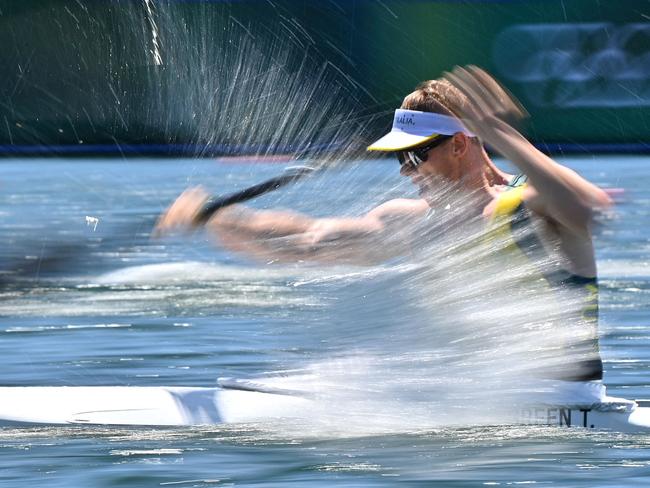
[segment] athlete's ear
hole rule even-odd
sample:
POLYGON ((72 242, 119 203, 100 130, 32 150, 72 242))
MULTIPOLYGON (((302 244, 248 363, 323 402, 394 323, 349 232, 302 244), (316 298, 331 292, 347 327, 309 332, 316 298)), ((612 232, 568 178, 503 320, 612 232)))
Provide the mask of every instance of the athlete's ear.
POLYGON ((461 132, 457 132, 459 133, 454 134, 452 140, 452 152, 455 157, 461 157, 465 155, 469 149, 470 142, 470 138, 465 134, 461 132))

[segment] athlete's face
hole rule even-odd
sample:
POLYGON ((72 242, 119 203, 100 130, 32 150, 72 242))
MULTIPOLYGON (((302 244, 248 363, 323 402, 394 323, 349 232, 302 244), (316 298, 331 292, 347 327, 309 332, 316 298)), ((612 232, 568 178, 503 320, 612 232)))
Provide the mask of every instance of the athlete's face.
POLYGON ((420 196, 428 200, 435 191, 437 191, 442 184, 458 181, 460 177, 458 160, 454 156, 454 137, 445 140, 445 141, 421 155, 422 163, 415 165, 406 158, 400 169, 401 175, 410 178, 414 185, 418 187, 420 196))

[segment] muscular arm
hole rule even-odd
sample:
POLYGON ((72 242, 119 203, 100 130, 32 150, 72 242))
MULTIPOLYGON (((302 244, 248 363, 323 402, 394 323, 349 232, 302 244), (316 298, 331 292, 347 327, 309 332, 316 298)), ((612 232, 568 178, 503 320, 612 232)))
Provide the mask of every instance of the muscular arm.
POLYGON ((401 233, 406 234, 410 225, 419 220, 429 206, 422 200, 397 199, 385 203, 360 217, 312 218, 295 212, 281 211, 259 211, 237 206, 220 211, 208 224, 209 230, 226 248, 262 259, 277 261, 309 261, 325 263, 342 263, 367 264, 380 262, 405 252, 410 239, 405 235, 391 246, 389 236, 394 239, 401 233))
POLYGON ((577 236, 590 239, 590 227, 595 209, 609 205, 611 201, 605 192, 581 177, 573 171, 557 163, 539 151, 521 134, 514 128, 504 121, 504 117, 513 116, 517 118, 523 114, 523 110, 515 100, 492 78, 486 72, 475 67, 456 69, 447 75, 448 79, 469 97, 471 103, 462 117, 473 132, 503 156, 511 161, 529 178, 530 186, 525 193, 525 198, 530 208, 542 216, 549 218, 577 236))
POLYGON ((494 127, 489 142, 493 148, 516 165, 523 172, 527 175, 532 188, 527 190, 525 198, 529 207, 539 214, 549 217, 564 227, 579 235, 588 236, 595 209, 610 205, 611 201, 608 195, 601 189, 586 180, 570 169, 557 163, 537 149, 516 130, 501 121, 494 121, 494 127))
MULTIPOLYGON (((361 264, 378 262, 404 252, 410 240, 407 235, 409 227, 425 214, 428 208, 425 200, 395 199, 381 205, 360 217, 314 218, 296 212, 275 210, 267 211, 255 210, 241 206, 230 206, 219 211, 206 223, 206 230, 227 248, 259 259, 287 261, 312 261, 332 263, 350 262, 361 264)), ((159 220, 156 231, 158 235, 175 230, 189 230, 195 227, 194 218, 207 198, 206 192, 198 187, 184 192, 159 220)))

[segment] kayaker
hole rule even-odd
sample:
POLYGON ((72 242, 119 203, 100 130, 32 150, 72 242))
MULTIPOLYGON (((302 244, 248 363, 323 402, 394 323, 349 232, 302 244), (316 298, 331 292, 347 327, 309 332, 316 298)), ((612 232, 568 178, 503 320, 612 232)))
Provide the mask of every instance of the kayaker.
MULTIPOLYGON (((508 122, 524 117, 522 107, 487 73, 477 67, 457 68, 442 79, 424 82, 404 99, 401 108, 396 111, 391 131, 368 147, 372 151, 396 152, 400 163, 400 172, 419 188, 422 199, 397 199, 384 203, 360 218, 313 218, 295 212, 261 211, 235 206, 219 211, 206 226, 229 248, 273 259, 315 259, 321 261, 373 262, 406 250, 394 246, 367 245, 373 238, 380 242, 405 230, 410 222, 421 220, 438 205, 440 184, 451 185, 454 190, 471 196, 472 206, 466 209, 468 218, 481 216, 514 244, 507 250, 526 259, 552 261, 557 266, 540 269, 539 275, 550 287, 570 290, 581 296, 582 306, 577 318, 588 332, 577 361, 552 374, 553 379, 566 380, 566 397, 581 398, 588 403, 602 401, 605 397, 597 336, 597 277, 591 229, 595 212, 611 203, 606 193, 571 170, 559 164, 538 150, 508 122), (498 169, 485 151, 484 143, 517 166, 527 179, 526 183, 498 169), (515 228, 533 228, 521 242, 515 228)), ((196 215, 208 197, 204 190, 196 188, 184 192, 160 219, 157 229, 165 233, 175 228, 191 228, 196 215)))
POLYGON ((582 329, 581 340, 571 345, 570 363, 540 373, 545 377, 560 381, 554 398, 559 402, 597 403, 606 400, 602 364, 598 348, 598 286, 591 225, 598 210, 612 203, 604 191, 542 153, 508 122, 521 120, 525 115, 524 109, 489 75, 479 68, 471 66, 446 73, 444 79, 425 82, 405 98, 400 110, 396 111, 392 130, 370 146, 370 150, 397 152, 402 168, 420 188, 431 207, 435 209, 438 192, 437 184, 441 182, 469 195, 473 204, 467 211, 480 215, 491 224, 486 235, 497 234, 509 263, 527 261, 537 264, 537 275, 552 289, 566 291, 579 301, 574 314, 568 314, 573 326, 582 329), (528 178, 525 184, 514 187, 492 181, 491 162, 482 144, 487 145, 515 165, 528 178), (459 124, 463 124, 454 131, 453 124, 459 124))
MULTIPOLYGON (((219 211, 205 224, 205 228, 225 247, 268 261, 291 261, 302 260, 324 262, 351 262, 359 264, 380 262, 397 254, 409 252, 409 238, 400 239, 404 246, 386 246, 387 241, 396 242, 395 235, 402 237, 420 223, 431 209, 424 195, 426 187, 412 164, 401 164, 400 171, 403 176, 408 177, 419 187, 422 198, 400 198, 387 201, 359 217, 338 217, 316 218, 295 211, 277 210, 256 210, 240 205, 232 205, 219 211)), ((197 225, 195 218, 210 195, 201 187, 195 187, 184 192, 159 219, 155 233, 161 235, 176 231, 193 230, 197 225)), ((499 169, 484 152, 481 156, 485 171, 487 184, 494 186, 516 186, 526 180, 521 175, 515 176, 499 169)), ((443 79, 431 82, 444 103, 454 106, 459 105, 464 99, 463 95, 443 79)), ((444 137, 435 138, 436 143, 451 137, 459 124, 448 126, 444 137)), ((452 117, 452 112, 439 103, 435 109, 452 117)), ((415 145, 433 138, 416 136, 415 145)), ((379 150, 379 146, 373 145, 369 150, 379 150)))

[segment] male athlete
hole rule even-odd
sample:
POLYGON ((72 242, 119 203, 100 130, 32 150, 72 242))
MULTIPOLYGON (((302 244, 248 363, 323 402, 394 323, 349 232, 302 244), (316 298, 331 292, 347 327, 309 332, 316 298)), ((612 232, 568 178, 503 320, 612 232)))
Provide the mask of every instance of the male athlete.
MULTIPOLYGON (((401 166, 401 174, 410 178, 419 189, 422 199, 399 199, 388 201, 359 218, 333 218, 315 219, 295 212, 258 211, 237 206, 220 210, 206 225, 229 248, 273 259, 310 259, 320 261, 376 262, 400 251, 398 247, 373 245, 397 234, 411 223, 423 219, 430 209, 436 207, 441 183, 471 197, 472 206, 467 210, 469 218, 481 217, 487 222, 517 222, 506 228, 516 252, 533 261, 548 257, 557 266, 540 270, 539 275, 551 288, 574 290, 582 301, 582 319, 591 339, 577 362, 553 377, 573 385, 588 385, 588 392, 576 390, 576 394, 596 403, 605 398, 602 376, 602 364, 597 348, 597 280, 591 228, 596 210, 611 204, 607 194, 569 169, 560 165, 539 151, 506 121, 523 117, 523 110, 488 74, 476 67, 457 68, 442 79, 425 82, 405 98, 400 109, 396 111, 391 131, 370 146, 368 150, 396 152, 401 166), (515 165, 527 178, 526 184, 518 184, 518 179, 497 169, 482 146, 484 142, 515 165), (515 227, 533 228, 520 243, 515 227)), ((159 220, 158 230, 164 233, 176 228, 190 228, 208 195, 201 189, 192 189, 184 193, 159 220)))
MULTIPOLYGON (((387 201, 360 217, 343 217, 315 218, 292 211, 262 211, 235 205, 220 210, 207 222, 206 227, 225 247, 267 260, 293 261, 300 260, 323 262, 349 262, 362 264, 380 262, 399 252, 408 252, 408 242, 400 249, 395 246, 386 246, 386 241, 407 231, 421 222, 431 207, 425 198, 428 181, 419 174, 415 165, 400 159, 400 171, 403 176, 409 177, 419 189, 421 198, 417 199, 400 198, 387 201)), ((430 111, 448 115, 446 126, 437 128, 426 127, 413 129, 423 131, 425 135, 409 135, 406 127, 404 134, 417 154, 427 155, 427 142, 440 143, 452 138, 455 132, 466 129, 452 116, 457 111, 446 107, 460 107, 467 104, 466 98, 446 80, 433 80, 428 83, 427 94, 422 96, 430 99, 430 111)), ((198 187, 185 191, 159 220, 156 231, 158 235, 177 230, 189 230, 196 226, 195 218, 208 196, 204 189, 198 187)), ((495 166, 478 142, 474 153, 478 153, 484 165, 486 183, 491 186, 515 186, 526 178, 505 173, 495 166)), ((369 150, 394 150, 375 144, 369 150)), ((399 126, 396 118, 397 131, 399 126)))

